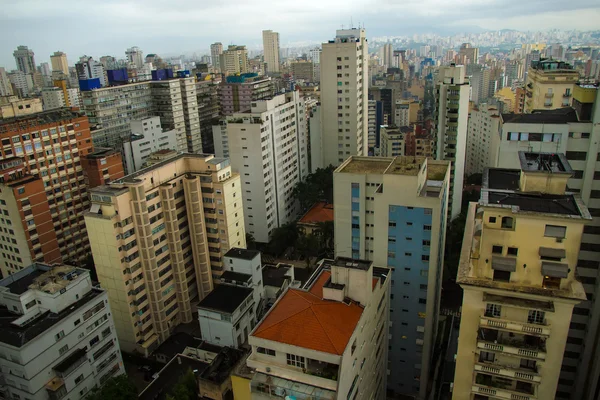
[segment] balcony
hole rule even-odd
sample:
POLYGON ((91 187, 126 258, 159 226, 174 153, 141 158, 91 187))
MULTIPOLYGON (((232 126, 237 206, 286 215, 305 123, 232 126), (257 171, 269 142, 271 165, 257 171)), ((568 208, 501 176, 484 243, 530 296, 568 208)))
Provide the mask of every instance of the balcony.
POLYGON ((543 96, 546 98, 550 99, 554 97, 554 93, 547 93, 543 96))
POLYGON ((339 368, 338 365, 311 359, 307 359, 305 373, 315 376, 336 381, 338 380, 338 372, 339 368))
POLYGON ((503 377, 537 383, 541 382, 541 377, 538 373, 538 367, 531 369, 526 369, 519 366, 504 365, 497 362, 477 361, 475 365, 475 371, 483 372, 484 373, 497 375, 503 377))
POLYGON ((532 400, 537 399, 535 387, 531 383, 515 381, 483 374, 477 374, 475 381, 472 387, 472 392, 478 394, 482 394, 501 399, 518 400, 532 400))
POLYGON ((562 97, 565 98, 569 98, 571 97, 571 93, 563 93, 562 97))
POLYGON ((480 327, 505 330, 520 333, 537 335, 544 336, 550 336, 550 328, 546 325, 538 325, 521 322, 488 317, 480 317, 480 327))
POLYGON ((258 372, 253 377, 251 383, 251 391, 253 399, 266 399, 281 398, 279 399, 294 398, 300 400, 332 400, 336 399, 336 392, 332 390, 323 389, 319 387, 294 381, 276 376, 268 375, 258 372))
POLYGON ((478 334, 477 348, 485 350, 501 352, 527 358, 545 360, 546 356, 545 338, 523 334, 517 334, 504 332, 490 329, 480 328, 478 334))

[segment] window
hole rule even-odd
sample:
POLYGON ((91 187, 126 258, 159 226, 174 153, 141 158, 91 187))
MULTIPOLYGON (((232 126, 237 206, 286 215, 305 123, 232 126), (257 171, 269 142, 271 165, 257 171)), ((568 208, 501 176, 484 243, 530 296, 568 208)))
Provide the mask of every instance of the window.
POLYGON ((503 250, 503 246, 493 245, 492 249, 492 253, 495 254, 502 254, 503 250))
POLYGON ((501 305, 491 303, 487 303, 486 306, 485 315, 486 317, 490 317, 499 318, 501 315, 501 305))
POLYGON ((561 238, 561 239, 566 237, 566 227, 564 226, 548 225, 545 226, 545 231, 544 236, 549 237, 561 238))
POLYGON ((545 312, 537 310, 529 310, 528 315, 528 323, 537 324, 545 324, 545 312))
POLYGON ((274 350, 261 347, 257 347, 257 352, 261 354, 265 354, 271 356, 275 356, 276 354, 276 352, 274 350))
POLYGON ((505 229, 513 229, 514 227, 514 219, 511 217, 502 217, 501 227, 505 229))
POLYGON ((518 252, 518 248, 512 247, 508 247, 507 250, 507 255, 513 256, 517 256, 518 252))
POLYGON ((300 368, 305 368, 305 358, 303 357, 291 354, 287 354, 287 364, 293 366, 300 368))
POLYGON ((508 271, 494 270, 493 280, 496 281, 506 282, 510 282, 511 271, 508 271))
POLYGON ((495 360, 495 353, 485 351, 481 351, 480 353, 479 362, 494 362, 495 360))
POLYGON ((560 284, 561 278, 546 276, 544 276, 542 284, 544 288, 558 289, 560 288, 560 284))
POLYGON ((58 341, 64 337, 65 335, 64 330, 62 330, 56 334, 55 337, 56 341, 58 341))
POLYGON ((66 345, 62 347, 59 350, 59 355, 61 355, 61 356, 68 351, 68 345, 66 345))

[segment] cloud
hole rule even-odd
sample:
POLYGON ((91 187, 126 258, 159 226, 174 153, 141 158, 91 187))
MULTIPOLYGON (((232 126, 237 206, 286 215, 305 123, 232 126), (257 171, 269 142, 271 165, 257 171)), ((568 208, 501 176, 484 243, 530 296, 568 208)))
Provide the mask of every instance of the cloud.
POLYGON ((221 0, 214 2, 172 2, 157 0, 2 0, 2 12, 0 16, 0 29, 3 39, 0 43, 0 64, 9 69, 15 68, 12 53, 17 45, 27 45, 36 52, 36 63, 48 61, 52 51, 60 50, 67 53, 72 65, 83 53, 97 57, 107 54, 122 58, 126 48, 136 45, 148 53, 175 54, 195 52, 199 54, 208 53, 209 44, 216 41, 248 45, 249 49, 261 49, 261 30, 270 29, 280 32, 282 44, 301 41, 318 43, 332 38, 341 25, 348 25, 351 19, 366 26, 368 36, 399 35, 414 33, 461 31, 468 27, 481 27, 487 29, 507 28, 524 30, 563 29, 596 29, 600 14, 600 7, 595 0, 579 0, 575 2, 530 0, 327 0, 281 1, 261 0, 221 0))

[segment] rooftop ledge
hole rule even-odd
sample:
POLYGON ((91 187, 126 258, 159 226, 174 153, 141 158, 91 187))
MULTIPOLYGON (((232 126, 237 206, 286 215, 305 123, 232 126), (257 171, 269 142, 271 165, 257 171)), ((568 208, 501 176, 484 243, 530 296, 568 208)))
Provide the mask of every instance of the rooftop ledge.
POLYGON ((549 297, 558 298, 579 302, 587 299, 584 289, 580 281, 572 281, 567 288, 561 289, 544 288, 537 286, 528 286, 507 282, 495 281, 491 279, 473 276, 472 272, 473 266, 471 255, 472 246, 472 242, 475 226, 474 220, 476 211, 477 203, 472 202, 469 205, 466 224, 456 282, 461 285, 465 285, 491 289, 495 289, 500 291, 527 294, 545 298, 549 297))

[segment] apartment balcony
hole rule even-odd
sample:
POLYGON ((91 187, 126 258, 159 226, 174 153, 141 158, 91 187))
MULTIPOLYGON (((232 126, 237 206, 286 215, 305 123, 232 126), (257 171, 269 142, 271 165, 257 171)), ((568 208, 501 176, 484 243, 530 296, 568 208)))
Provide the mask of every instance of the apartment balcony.
POLYGON ((477 374, 476 377, 475 382, 472 387, 472 392, 478 394, 482 394, 495 397, 499 399, 520 400, 532 400, 537 399, 536 388, 532 383, 512 381, 501 378, 483 374, 477 374))
POLYGON ((475 365, 475 371, 499 376, 508 378, 537 383, 541 383, 541 377, 538 372, 537 368, 533 370, 526 369, 515 366, 509 366, 494 362, 483 362, 477 361, 475 365))
POLYGON ((272 363, 257 359, 250 356, 248 359, 248 366, 255 368, 257 372, 270 371, 269 375, 283 379, 293 381, 297 385, 313 385, 324 389, 334 391, 337 389, 338 369, 337 365, 321 362, 306 358, 306 368, 302 369, 272 363))
POLYGON ((548 99, 552 99, 554 97, 554 93, 547 93, 543 96, 548 99))
POLYGON ((545 102, 544 105, 544 107, 552 107, 552 103, 551 102, 549 103, 550 102, 545 102))
POLYGON ((512 355, 534 359, 545 360, 546 356, 545 338, 523 334, 518 334, 502 332, 496 330, 481 328, 478 333, 477 348, 489 351, 501 352, 512 355))
POLYGON ((288 379, 276 376, 269 375, 258 372, 253 377, 250 386, 253 399, 269 399, 278 398, 283 399, 292 398, 300 400, 333 400, 337 398, 335 389, 331 390, 321 388, 315 384, 314 385, 301 383, 288 379))
POLYGON ((532 324, 522 322, 484 316, 480 318, 480 327, 504 330, 509 331, 526 334, 530 334, 540 336, 550 336, 550 330, 549 326, 532 324))

